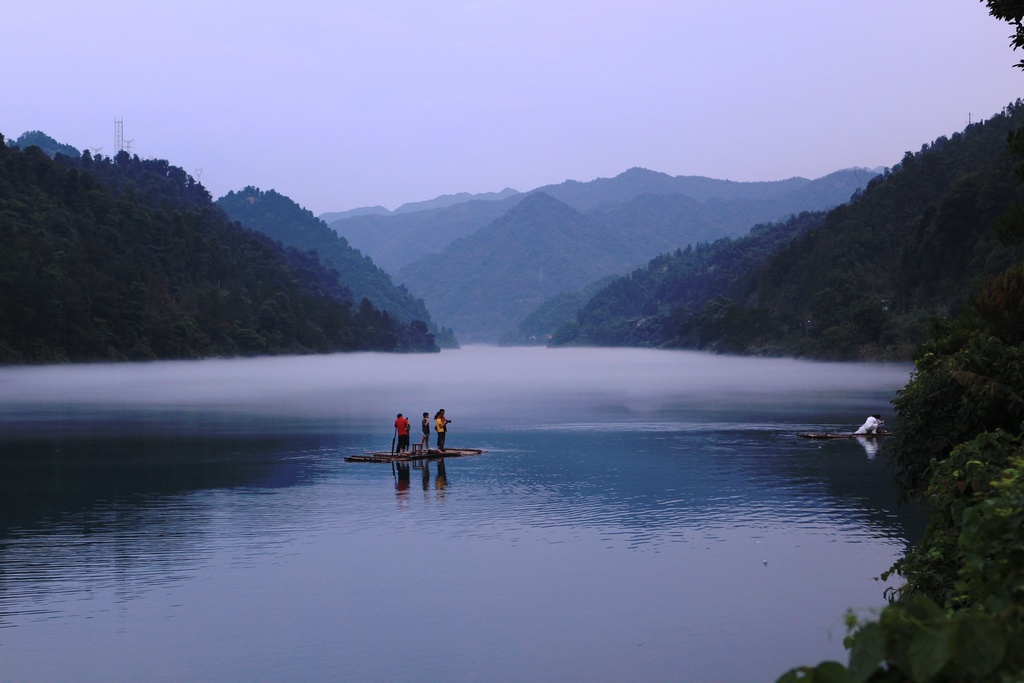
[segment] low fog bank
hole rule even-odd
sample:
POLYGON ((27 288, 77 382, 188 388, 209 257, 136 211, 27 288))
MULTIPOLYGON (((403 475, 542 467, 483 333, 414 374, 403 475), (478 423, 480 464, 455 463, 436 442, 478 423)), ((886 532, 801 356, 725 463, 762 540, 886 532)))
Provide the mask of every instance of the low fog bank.
POLYGON ((911 364, 855 363, 824 363, 795 360, 721 356, 692 352, 633 349, 559 349, 474 346, 433 354, 387 354, 367 353, 246 359, 0 368, 0 423, 43 411, 174 411, 380 422, 400 411, 415 416, 444 407, 452 420, 504 426, 522 418, 542 422, 550 406, 578 408, 582 420, 590 413, 629 415, 662 411, 727 409, 729 405, 762 406, 766 412, 785 414, 803 406, 819 408, 859 401, 882 410, 909 378, 911 364))

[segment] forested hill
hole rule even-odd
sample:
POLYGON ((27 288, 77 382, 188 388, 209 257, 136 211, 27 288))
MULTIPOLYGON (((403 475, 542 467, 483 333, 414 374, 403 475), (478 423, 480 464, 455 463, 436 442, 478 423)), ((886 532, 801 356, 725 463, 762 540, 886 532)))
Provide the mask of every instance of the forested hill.
POLYGON ((559 343, 627 344, 843 359, 872 358, 910 359, 913 348, 925 339, 932 320, 957 313, 977 285, 1022 257, 1021 247, 1003 247, 990 227, 1010 202, 1022 200, 1021 184, 1013 171, 1018 161, 1008 151, 1007 134, 1024 125, 1024 105, 1019 101, 986 122, 974 124, 949 138, 938 138, 875 179, 848 204, 829 211, 822 222, 728 283, 710 284, 717 276, 714 263, 697 257, 721 250, 716 244, 655 259, 645 268, 599 292, 571 325, 556 334, 559 343), (625 308, 620 304, 627 289, 633 301, 625 308))
POLYGON ((425 326, 402 326, 366 301, 355 306, 347 289, 314 256, 284 247, 266 236, 239 226, 215 206, 206 190, 181 169, 161 160, 144 161, 122 152, 112 159, 83 153, 78 160, 59 154, 52 160, 36 146, 24 150, 8 147, 0 136, 0 362, 9 363, 190 358, 258 354, 411 349, 437 350, 425 326))
MULTIPOLYGON (((689 321, 692 311, 701 309, 717 298, 726 301, 725 297, 742 296, 749 287, 750 275, 783 246, 802 233, 820 226, 825 220, 825 212, 805 212, 784 222, 757 225, 745 236, 738 238, 722 238, 710 243, 699 243, 656 258, 627 276, 612 280, 587 301, 574 320, 555 330, 551 340, 551 345, 638 346, 672 346, 683 324, 689 321)), ((752 322, 743 319, 744 330, 752 322)))
POLYGON ((62 154, 71 158, 78 158, 82 155, 77 149, 70 145, 60 143, 39 130, 25 132, 15 140, 8 143, 10 146, 22 149, 26 149, 31 146, 39 147, 42 151, 52 158, 58 154, 62 154))
POLYGON ((238 192, 230 192, 215 203, 232 219, 238 221, 244 226, 263 233, 284 244, 304 251, 315 250, 325 265, 338 271, 343 282, 351 290, 355 300, 368 299, 377 307, 388 312, 390 316, 406 323, 419 320, 431 327, 430 315, 421 299, 417 299, 403 286, 396 286, 389 275, 375 265, 372 260, 353 248, 324 222, 289 198, 271 190, 265 192, 250 186, 238 192))

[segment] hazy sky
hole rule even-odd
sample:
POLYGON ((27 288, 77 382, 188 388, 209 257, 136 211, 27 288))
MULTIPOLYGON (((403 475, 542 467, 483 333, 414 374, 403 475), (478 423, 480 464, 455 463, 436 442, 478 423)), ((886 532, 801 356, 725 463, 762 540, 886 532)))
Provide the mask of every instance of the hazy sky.
POLYGON ((34 0, 7 4, 2 9, 0 132, 10 139, 35 128, 76 147, 114 154, 114 120, 122 118, 124 135, 139 156, 164 158, 199 177, 215 197, 248 185, 280 191, 317 214, 375 204, 391 207, 448 193, 530 189, 549 183, 613 176, 635 165, 670 174, 767 181, 795 176, 814 178, 848 166, 892 166, 908 151, 995 113, 1024 93, 1024 74, 1011 66, 1023 56, 1009 50, 1010 26, 991 17, 979 0, 468 0, 108 1, 34 0))

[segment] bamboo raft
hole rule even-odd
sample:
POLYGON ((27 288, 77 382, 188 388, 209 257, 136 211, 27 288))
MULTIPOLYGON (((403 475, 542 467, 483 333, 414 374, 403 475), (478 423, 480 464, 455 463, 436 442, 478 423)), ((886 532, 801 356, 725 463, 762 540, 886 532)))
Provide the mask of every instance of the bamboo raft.
POLYGON ((433 449, 425 451, 411 451, 402 453, 388 452, 378 452, 372 451, 361 454, 350 455, 343 458, 347 462, 380 463, 409 462, 426 460, 428 461, 477 455, 487 453, 484 449, 468 448, 447 448, 443 453, 433 449))
POLYGON ((798 433, 797 436, 810 439, 841 439, 864 438, 876 438, 886 436, 890 436, 892 433, 888 431, 883 431, 872 434, 836 433, 826 433, 810 432, 798 433))

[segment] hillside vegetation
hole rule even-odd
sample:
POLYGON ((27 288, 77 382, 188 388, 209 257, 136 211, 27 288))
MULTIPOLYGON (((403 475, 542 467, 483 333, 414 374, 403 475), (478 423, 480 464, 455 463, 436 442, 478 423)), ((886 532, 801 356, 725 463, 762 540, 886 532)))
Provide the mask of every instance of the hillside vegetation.
MULTIPOLYGON (((779 683, 914 683, 1024 681, 1024 399, 1024 261, 1018 260, 974 291, 955 319, 936 326, 928 340, 917 351, 911 380, 893 402, 898 417, 890 459, 898 468, 898 481, 907 497, 921 497, 927 506, 929 521, 922 539, 881 576, 900 575, 900 585, 888 592, 890 605, 866 619, 851 610, 847 617, 849 658, 846 665, 833 661, 793 669, 778 679, 779 683)), ((1014 201, 994 223, 1002 245, 1007 248, 1024 245, 1024 207, 1014 201)), ((1024 157, 1024 129, 1009 136, 1013 150, 1024 157)), ((998 17, 1014 19, 997 11, 995 2, 988 3, 998 17)), ((1024 28, 1018 28, 1019 45, 1024 48, 1024 28)), ((1018 183, 1024 179, 1024 168, 1017 171, 1018 183)), ((962 245, 973 242, 961 234, 962 245)), ((1020 12, 1024 3, 1013 3, 1020 12)))
POLYGON ((776 242, 776 251, 764 258, 765 243, 754 231, 748 239, 712 243, 658 258, 595 295, 575 321, 554 335, 558 344, 637 345, 841 359, 909 359, 914 347, 926 338, 932 319, 955 314, 967 303, 970 290, 1021 257, 1021 247, 1001 245, 990 226, 1009 204, 1023 196, 1006 143, 1009 132, 1024 124, 1024 106, 1019 101, 987 121, 971 125, 961 133, 935 140, 876 178, 848 204, 831 210, 818 225, 794 231, 793 238, 776 242), (730 277, 722 277, 722 267, 729 267, 730 277))
MULTIPOLYGON (((435 328, 422 299, 417 299, 403 286, 396 286, 389 275, 375 265, 371 259, 353 248, 321 220, 289 198, 271 190, 265 192, 250 186, 238 192, 230 192, 215 202, 232 219, 249 228, 265 234, 285 245, 304 251, 315 250, 324 265, 342 274, 345 285, 350 289, 355 300, 368 299, 375 307, 387 312, 391 317, 405 323, 421 321, 429 328, 435 328)), ((444 330, 445 346, 455 346, 450 330, 444 330)))
POLYGON ((288 249, 264 235, 240 227, 214 205, 205 189, 185 172, 163 160, 141 160, 122 152, 112 159, 83 153, 77 160, 61 154, 52 159, 36 146, 21 150, 0 145, 0 363, 154 359, 353 350, 437 349, 425 326, 403 326, 365 301, 357 305, 335 274, 322 267, 315 255, 288 249))
POLYGON ((551 345, 634 346, 669 346, 671 342, 682 345, 679 341, 683 334, 695 335, 691 346, 700 347, 705 340, 699 335, 730 333, 730 338, 745 341, 759 333, 764 322, 755 315, 735 317, 726 323, 735 327, 723 330, 710 324, 695 330, 689 311, 700 310, 706 316, 716 315, 722 307, 729 307, 730 297, 742 297, 749 288, 751 274, 761 267, 781 248, 802 233, 821 226, 825 219, 824 212, 805 212, 784 222, 756 225, 746 235, 736 239, 725 237, 710 243, 699 243, 656 258, 627 276, 614 279, 593 295, 578 311, 575 320, 563 324, 552 334, 551 345))

